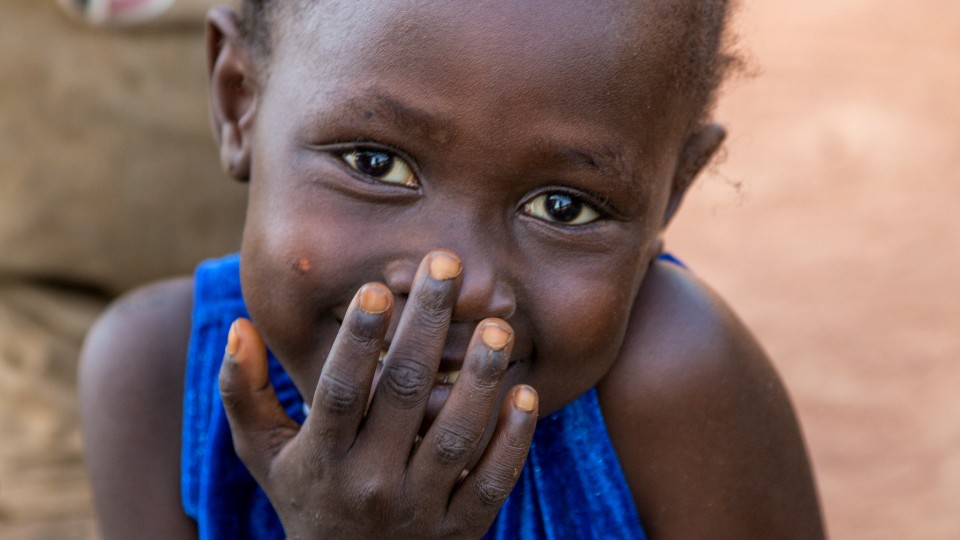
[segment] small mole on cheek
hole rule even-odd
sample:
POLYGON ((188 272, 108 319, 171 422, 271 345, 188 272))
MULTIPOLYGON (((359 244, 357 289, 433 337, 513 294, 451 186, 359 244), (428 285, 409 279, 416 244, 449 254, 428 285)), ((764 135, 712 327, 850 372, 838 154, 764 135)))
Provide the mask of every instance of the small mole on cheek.
POLYGON ((293 265, 293 269, 302 275, 306 274, 310 271, 311 267, 310 260, 306 257, 300 257, 298 261, 293 265))
POLYGON ((373 117, 374 113, 371 111, 364 111, 363 115, 365 119, 369 120, 370 119, 373 117))

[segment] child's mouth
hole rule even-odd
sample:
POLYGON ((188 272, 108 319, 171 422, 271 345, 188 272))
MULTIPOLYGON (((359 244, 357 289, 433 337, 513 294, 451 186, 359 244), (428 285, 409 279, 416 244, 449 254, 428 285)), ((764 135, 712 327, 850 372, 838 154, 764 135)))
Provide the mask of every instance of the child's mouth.
MULTIPOLYGON (((457 331, 448 336, 429 395, 419 431, 420 435, 424 434, 436 418, 453 391, 455 383, 459 380, 467 352, 466 340, 462 332, 457 331)), ((520 353, 517 357, 511 358, 504 372, 502 385, 507 388, 519 382, 523 375, 516 369, 521 364, 525 364, 536 357, 536 347, 520 347, 513 353, 520 353)), ((392 339, 388 336, 382 343, 375 372, 372 380, 368 402, 368 408, 376 392, 388 358, 392 339)), ((336 321, 342 325, 342 316, 337 316, 336 321)))
MULTIPOLYGON (((460 377, 463 359, 441 359, 440 368, 434 378, 434 383, 429 396, 423 418, 418 432, 420 436, 424 435, 438 415, 443 406, 451 394, 454 385, 460 377)), ((371 385, 371 393, 369 398, 372 402, 374 392, 378 385, 388 355, 389 343, 384 343, 379 355, 377 367, 371 385)), ((522 359, 513 359, 508 364, 503 378, 508 378, 510 370, 523 362, 522 359)))

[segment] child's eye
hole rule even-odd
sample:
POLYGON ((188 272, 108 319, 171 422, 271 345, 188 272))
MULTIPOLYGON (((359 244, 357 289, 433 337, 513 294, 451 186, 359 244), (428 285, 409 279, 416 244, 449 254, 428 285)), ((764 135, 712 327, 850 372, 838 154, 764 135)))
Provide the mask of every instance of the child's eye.
POLYGON ((390 152, 376 149, 356 149, 341 154, 342 159, 354 170, 383 182, 414 188, 419 186, 419 182, 408 164, 403 160, 390 152))
POLYGON ((600 214, 593 206, 576 196, 565 192, 556 191, 541 194, 532 199, 524 205, 524 212, 529 215, 550 222, 571 225, 582 225, 590 223, 600 218, 600 214))

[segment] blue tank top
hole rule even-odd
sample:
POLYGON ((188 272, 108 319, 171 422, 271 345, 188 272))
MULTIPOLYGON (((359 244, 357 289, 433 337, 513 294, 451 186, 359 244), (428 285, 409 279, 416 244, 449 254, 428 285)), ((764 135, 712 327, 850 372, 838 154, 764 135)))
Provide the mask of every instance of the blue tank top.
MULTIPOLYGON (((283 527, 266 496, 234 452, 231 435, 217 387, 217 379, 229 326, 237 317, 249 317, 241 292, 238 255, 201 263, 196 271, 193 316, 185 386, 181 470, 182 503, 186 513, 197 521, 200 539, 284 539, 283 527)), ((516 485, 485 537, 489 539, 645 539, 635 504, 605 426, 594 388, 573 402, 538 421, 528 459, 516 485)), ((292 381, 272 354, 268 355, 270 377, 282 405, 294 420, 304 422, 303 402, 292 381)))

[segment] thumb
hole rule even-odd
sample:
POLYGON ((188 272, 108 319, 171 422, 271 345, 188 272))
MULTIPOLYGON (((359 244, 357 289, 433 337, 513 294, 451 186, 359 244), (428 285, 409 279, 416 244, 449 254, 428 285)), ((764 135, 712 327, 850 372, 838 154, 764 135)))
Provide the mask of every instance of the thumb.
POLYGON ((238 455, 259 483, 263 486, 272 461, 281 450, 299 432, 299 425, 288 416, 280 404, 269 378, 266 350, 258 331, 248 319, 239 318, 231 325, 224 357, 219 375, 220 394, 231 429, 234 446, 238 455))

